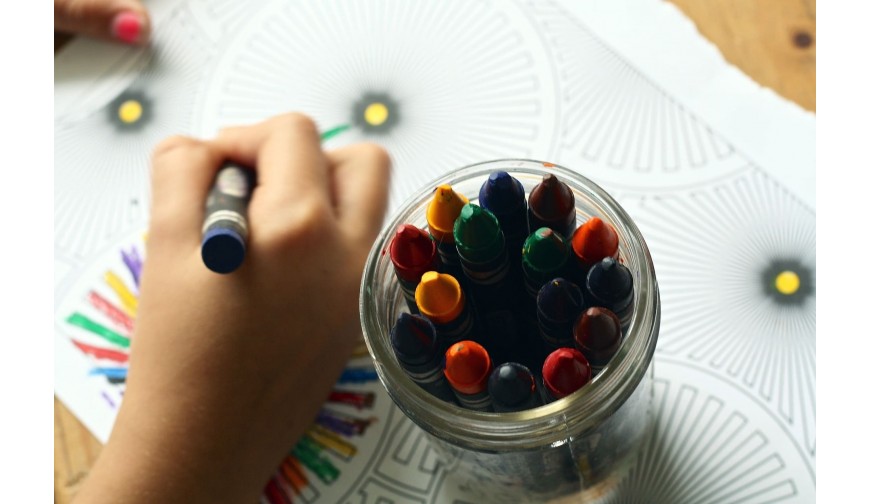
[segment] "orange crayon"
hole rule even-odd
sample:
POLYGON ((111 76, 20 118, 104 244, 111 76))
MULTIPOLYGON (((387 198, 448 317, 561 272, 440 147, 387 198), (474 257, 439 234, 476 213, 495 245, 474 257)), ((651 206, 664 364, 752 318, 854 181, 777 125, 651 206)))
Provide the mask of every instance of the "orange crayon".
POLYGON ((587 271, 591 266, 607 257, 618 259, 619 238, 615 228, 597 217, 591 217, 587 222, 577 228, 571 239, 571 246, 575 256, 583 271, 587 271))
POLYGON ((488 379, 492 369, 491 360, 485 348, 474 341, 465 340, 456 343, 447 350, 445 357, 445 376, 461 405, 467 408, 482 411, 493 411, 492 401, 487 386, 488 379))

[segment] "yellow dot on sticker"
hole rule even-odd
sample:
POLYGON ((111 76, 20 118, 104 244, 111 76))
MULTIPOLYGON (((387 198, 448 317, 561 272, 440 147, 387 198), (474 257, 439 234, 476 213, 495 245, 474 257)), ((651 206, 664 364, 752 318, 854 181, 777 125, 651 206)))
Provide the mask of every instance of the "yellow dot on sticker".
POLYGON ((785 295, 791 295, 798 291, 800 287, 800 277, 795 272, 789 271, 783 271, 776 276, 775 283, 776 290, 785 295))
POLYGON ((389 114, 389 110, 387 106, 379 102, 368 104, 364 112, 365 121, 372 126, 381 126, 388 118, 389 114))
POLYGON ((130 99, 121 104, 118 110, 118 116, 121 121, 126 124, 131 124, 136 122, 141 118, 143 111, 142 105, 139 101, 130 99))

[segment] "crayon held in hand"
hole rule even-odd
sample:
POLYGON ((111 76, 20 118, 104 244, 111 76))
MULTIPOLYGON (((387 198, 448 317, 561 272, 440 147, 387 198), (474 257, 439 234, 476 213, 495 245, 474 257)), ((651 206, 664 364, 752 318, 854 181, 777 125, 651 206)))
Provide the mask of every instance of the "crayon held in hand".
POLYGON ((202 228, 201 256, 206 267, 217 273, 226 274, 235 271, 242 263, 246 254, 248 231, 247 209, 254 184, 255 176, 253 171, 231 162, 226 162, 217 172, 214 183, 207 199, 204 222, 202 228))
POLYGON ((493 407, 496 412, 508 412, 519 411, 534 408, 543 404, 534 377, 527 367, 515 362, 506 362, 496 367, 488 379, 488 390, 492 400, 493 407))
POLYGON ((594 374, 600 372, 607 364, 620 347, 622 340, 621 322, 616 314, 606 308, 598 307, 591 307, 584 312, 582 316, 578 318, 573 328, 573 336, 577 347, 590 363, 594 374))
POLYGON ((419 313, 415 298, 415 291, 423 274, 428 271, 437 271, 441 265, 435 242, 427 232, 410 224, 402 224, 398 228, 391 242, 389 249, 390 259, 407 304, 412 313, 419 313))
POLYGON ((432 395, 448 402, 455 403, 455 397, 443 374, 443 353, 435 327, 431 322, 421 316, 402 313, 393 327, 390 334, 391 344, 397 359, 409 378, 432 395))
POLYGON ((562 398, 578 390, 591 380, 592 374, 591 366, 583 354, 574 348, 559 348, 551 353, 545 360, 542 371, 543 385, 543 396, 544 402, 549 403, 562 398))
POLYGON ((492 369, 491 360, 485 348, 473 341, 465 340, 452 345, 446 352, 444 374, 461 405, 467 408, 480 411, 493 411, 491 398, 487 388, 487 381, 492 369))

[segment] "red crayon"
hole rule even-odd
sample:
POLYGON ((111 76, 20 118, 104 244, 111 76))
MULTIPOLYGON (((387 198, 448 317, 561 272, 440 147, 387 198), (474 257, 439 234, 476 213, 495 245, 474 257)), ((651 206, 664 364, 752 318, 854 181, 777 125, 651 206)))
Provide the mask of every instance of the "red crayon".
POLYGON ((551 353, 544 362, 542 373, 544 386, 543 390, 544 402, 549 403, 562 398, 574 392, 579 389, 591 380, 592 372, 590 364, 581 352, 571 348, 559 348, 551 353))
POLYGON ((464 340, 456 343, 449 348, 445 355, 445 365, 444 374, 461 405, 467 408, 482 411, 493 411, 492 403, 487 386, 487 381, 492 369, 491 360, 485 348, 476 342, 469 340, 464 340))
POLYGON ((571 239, 571 247, 583 270, 587 270, 594 264, 607 257, 618 259, 619 238, 615 228, 597 217, 591 217, 588 221, 579 227, 574 233, 571 239))
POLYGON ((389 253, 392 264, 407 304, 412 313, 419 313, 415 300, 415 290, 420 281, 423 274, 428 271, 438 271, 440 263, 436 245, 432 237, 425 231, 410 224, 402 224, 398 228, 389 247, 389 253))
POLYGON ((611 311, 602 307, 590 307, 578 318, 573 327, 573 336, 577 347, 587 359, 592 367, 594 373, 599 373, 621 346, 622 338, 621 326, 619 317, 611 311))

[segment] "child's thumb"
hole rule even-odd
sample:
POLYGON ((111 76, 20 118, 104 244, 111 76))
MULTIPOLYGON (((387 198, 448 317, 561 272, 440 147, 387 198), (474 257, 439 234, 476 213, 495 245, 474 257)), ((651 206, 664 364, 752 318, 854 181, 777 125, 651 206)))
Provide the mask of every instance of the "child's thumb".
POLYGON ((139 0, 55 0, 55 22, 54 26, 56 31, 78 34, 96 38, 113 40, 131 44, 141 44, 147 42, 150 32, 150 20, 146 10, 139 0))

